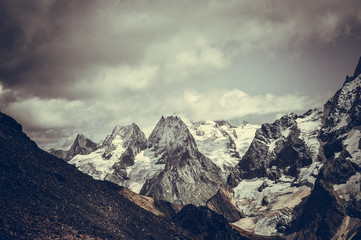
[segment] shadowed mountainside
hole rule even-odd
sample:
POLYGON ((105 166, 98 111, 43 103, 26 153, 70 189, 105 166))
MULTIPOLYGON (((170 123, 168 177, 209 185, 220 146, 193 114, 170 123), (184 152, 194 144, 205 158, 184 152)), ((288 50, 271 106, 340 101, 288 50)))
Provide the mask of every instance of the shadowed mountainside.
POLYGON ((119 194, 121 187, 115 184, 105 181, 98 181, 87 175, 80 172, 73 166, 43 151, 23 133, 21 125, 7 115, 0 112, 0 239, 53 239, 57 238, 68 239, 195 239, 198 238, 163 218, 144 210, 119 194))

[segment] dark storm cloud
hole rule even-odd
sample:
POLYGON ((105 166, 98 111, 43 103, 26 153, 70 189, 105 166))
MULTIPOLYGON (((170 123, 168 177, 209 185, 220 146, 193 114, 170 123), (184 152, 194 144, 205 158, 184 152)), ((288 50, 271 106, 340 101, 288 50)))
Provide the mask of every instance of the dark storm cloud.
MULTIPOLYGON (((0 108, 21 122, 30 135, 42 143, 53 142, 58 137, 63 139, 72 136, 70 129, 76 129, 96 135, 106 135, 100 130, 109 130, 114 123, 123 124, 136 122, 147 128, 163 114, 180 112, 194 120, 230 118, 263 112, 272 113, 303 110, 313 98, 296 93, 303 71, 295 72, 289 59, 302 58, 305 63, 315 66, 323 65, 322 71, 304 64, 304 71, 309 73, 310 79, 319 83, 304 81, 305 89, 325 85, 324 70, 328 68, 329 55, 324 54, 330 47, 339 48, 340 42, 353 44, 342 44, 350 52, 360 51, 361 2, 357 0, 300 1, 296 0, 226 1, 170 1, 162 0, 148 1, 104 0, 1 0, 0 8, 0 108), (278 66, 279 72, 274 71, 281 59, 288 64, 288 70, 278 66), (324 46, 317 59, 311 56, 319 46, 324 46), (256 89, 251 95, 249 89, 256 89)), ((333 57, 334 66, 346 62, 333 57)), ((328 79, 332 78, 333 72, 329 70, 328 79)))
POLYGON ((80 96, 67 96, 73 83, 94 73, 94 68, 124 64, 133 65, 141 62, 148 47, 156 40, 169 40, 176 31, 195 31, 205 35, 209 40, 223 49, 231 43, 237 43, 231 51, 259 49, 269 53, 279 49, 294 49, 295 45, 304 46, 312 39, 322 42, 331 42, 341 36, 346 37, 353 34, 356 28, 360 26, 360 4, 358 0, 340 1, 314 1, 307 3, 296 1, 200 1, 196 3, 184 2, 184 4, 165 1, 155 1, 151 3, 128 1, 96 1, 74 0, 70 1, 48 0, 34 0, 20 1, 9 0, 1 2, 1 32, 0 47, 2 57, 0 61, 0 78, 5 88, 26 88, 26 92, 41 97, 59 97, 72 98, 80 96))
POLYGON ((122 20, 126 21, 126 18, 119 17, 131 8, 126 1, 86 1, 82 0, 62 1, 41 1, 37 0, 19 1, 10 0, 0 2, 1 16, 1 23, 0 29, 1 33, 0 46, 2 56, 0 62, 0 78, 5 88, 22 89, 41 97, 67 97, 67 88, 85 74, 93 66, 125 64, 135 64, 142 58, 145 42, 153 40, 152 32, 146 29, 142 31, 122 26, 122 20), (118 8, 118 12, 113 10, 118 8))

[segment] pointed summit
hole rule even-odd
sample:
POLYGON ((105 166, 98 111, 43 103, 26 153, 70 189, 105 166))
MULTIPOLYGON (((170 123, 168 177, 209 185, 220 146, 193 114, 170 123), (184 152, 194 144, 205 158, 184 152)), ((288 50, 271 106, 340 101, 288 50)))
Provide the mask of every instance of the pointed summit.
POLYGON ((105 148, 105 157, 110 158, 109 154, 117 148, 117 146, 124 148, 128 148, 130 146, 134 147, 133 152, 135 156, 137 154, 146 147, 146 139, 145 135, 135 123, 131 123, 133 124, 126 126, 122 126, 116 125, 113 130, 111 134, 106 137, 102 144, 102 148, 105 148))
MULTIPOLYGON (((107 136, 97 149, 88 152, 87 155, 74 154, 69 162, 69 163, 74 165, 80 170, 96 179, 103 180, 107 180, 121 185, 127 177, 126 168, 134 164, 135 156, 140 152, 146 148, 146 139, 144 134, 135 123, 127 126, 115 126, 111 134, 107 136)), ((79 135, 73 145, 77 147, 77 142, 85 137, 79 135)))
MULTIPOLYGON (((357 78, 360 74, 361 76, 361 57, 360 57, 357 65, 354 71, 353 77, 352 75, 351 77, 347 75, 346 78, 345 83, 344 81, 343 87, 344 87, 356 79, 359 79, 357 78)), ((340 88, 339 92, 341 90, 340 88)))
POLYGON ((356 78, 357 76, 361 74, 361 58, 360 56, 359 61, 356 67, 354 72, 354 76, 352 77, 356 78))
MULTIPOLYGON (((361 83, 361 58, 360 58, 353 77, 346 77, 346 80, 341 89, 337 91, 335 95, 330 99, 327 102, 324 106, 325 123, 322 130, 323 133, 333 132, 336 130, 341 132, 333 135, 332 137, 336 137, 340 134, 355 126, 359 125, 359 121, 361 113, 360 110, 361 83)), ((325 142, 330 136, 326 134, 322 137, 325 142)))
POLYGON ((74 142, 71 147, 66 156, 65 161, 67 161, 71 160, 74 156, 78 154, 85 155, 90 153, 91 152, 95 151, 98 147, 98 145, 89 139, 87 138, 82 134, 78 134, 74 141, 74 142))
MULTIPOLYGON (((20 124, 10 117, 0 112, 0 172, 1 176, 0 185, 0 239, 138 239, 194 239, 194 235, 188 233, 164 218, 152 214, 131 202, 127 196, 122 192, 122 188, 108 182, 97 181, 82 173, 63 161, 43 151, 23 132, 20 124)), ((165 206, 171 208, 171 203, 165 206)), ((163 202, 155 206, 161 206, 163 202)), ((139 201, 150 201, 147 199, 139 201)))
POLYGON ((179 146, 186 147, 192 149, 197 148, 196 142, 193 137, 185 123, 177 116, 169 116, 166 118, 163 117, 163 115, 150 135, 147 142, 147 147, 153 150, 158 154, 163 153, 166 149, 170 147, 174 148, 179 146))
POLYGON ((165 118, 162 117, 149 137, 147 144, 149 149, 153 152, 158 159, 157 164, 165 164, 164 170, 146 181, 139 193, 149 196, 179 204, 187 204, 191 203, 197 205, 203 205, 209 198, 215 194, 225 181, 222 177, 221 169, 214 164, 211 160, 200 153, 194 138, 187 126, 178 116, 169 116, 165 118))

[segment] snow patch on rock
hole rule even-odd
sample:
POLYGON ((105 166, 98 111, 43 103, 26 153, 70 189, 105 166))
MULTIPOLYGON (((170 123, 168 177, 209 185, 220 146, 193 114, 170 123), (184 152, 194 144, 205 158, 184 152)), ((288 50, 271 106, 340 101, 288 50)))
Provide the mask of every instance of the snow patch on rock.
POLYGON ((139 193, 147 179, 151 179, 155 175, 157 174, 165 168, 165 164, 157 164, 158 158, 154 156, 154 151, 147 149, 140 152, 135 158, 134 165, 127 167, 126 172, 127 170, 127 176, 129 180, 125 182, 125 187, 126 186, 134 192, 139 193))
POLYGON ((347 201, 350 201, 350 199, 356 199, 357 201, 361 200, 361 191, 360 193, 361 185, 361 173, 359 172, 358 171, 355 175, 351 176, 349 180, 344 184, 334 185, 333 188, 339 196, 341 198, 347 201))
POLYGON ((361 166, 361 155, 360 144, 361 134, 360 130, 354 129, 352 129, 349 133, 347 137, 343 142, 346 147, 346 149, 350 154, 352 156, 347 159, 355 163, 360 166, 361 166))
POLYGON ((103 159, 102 156, 106 150, 102 149, 95 150, 96 151, 86 155, 81 155, 79 154, 73 157, 68 163, 76 166, 82 172, 92 176, 94 178, 100 180, 104 180, 107 174, 111 173, 114 171, 113 166, 118 160, 119 159, 114 158, 107 160, 108 159, 103 159))
POLYGON ((194 138, 197 144, 199 151, 209 158, 219 167, 227 174, 228 169, 235 166, 248 149, 255 135, 256 130, 261 127, 259 125, 255 125, 244 123, 236 127, 231 125, 225 121, 223 125, 218 124, 216 121, 210 121, 212 120, 197 122, 192 122, 186 119, 183 119, 194 138))
POLYGON ((242 228, 246 228, 256 234, 268 236, 275 235, 277 232, 277 225, 281 222, 285 224, 289 223, 292 219, 292 209, 299 204, 303 198, 309 195, 311 191, 311 188, 304 186, 297 187, 292 185, 294 179, 289 177, 284 176, 277 182, 273 181, 267 178, 259 178, 248 180, 244 180, 234 189, 234 203, 247 217, 233 224, 242 228), (263 189, 259 187, 266 182, 268 186, 263 189))
POLYGON ((300 139, 302 139, 306 144, 311 152, 313 160, 315 160, 318 154, 320 146, 320 143, 318 137, 322 122, 321 121, 322 110, 318 110, 307 116, 297 118, 296 121, 300 130, 300 139))

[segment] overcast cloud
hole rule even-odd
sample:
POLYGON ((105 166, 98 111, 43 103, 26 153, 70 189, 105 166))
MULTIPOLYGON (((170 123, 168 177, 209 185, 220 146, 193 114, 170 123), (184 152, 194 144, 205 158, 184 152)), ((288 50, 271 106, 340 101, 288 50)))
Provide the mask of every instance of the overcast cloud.
POLYGON ((106 136, 115 124, 126 125, 136 122, 148 133, 161 116, 175 113, 193 120, 246 118, 251 115, 259 115, 260 122, 269 120, 261 116, 291 112, 303 112, 312 107, 321 106, 342 84, 346 74, 351 74, 361 53, 361 2, 357 0, 320 0, 308 1, 286 0, 238 1, 129 1, 107 0, 103 1, 79 0, 2 0, 0 6, 0 109, 18 120, 29 135, 43 147, 68 147, 77 132, 82 132, 97 142, 106 136))

